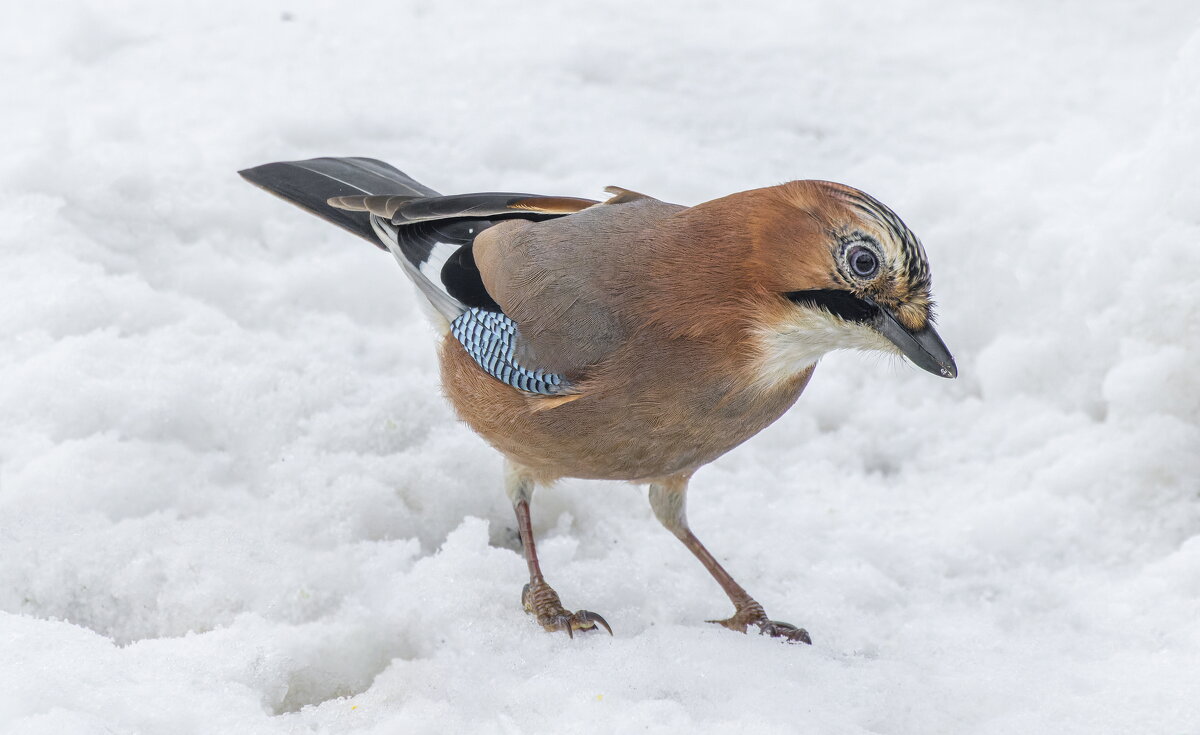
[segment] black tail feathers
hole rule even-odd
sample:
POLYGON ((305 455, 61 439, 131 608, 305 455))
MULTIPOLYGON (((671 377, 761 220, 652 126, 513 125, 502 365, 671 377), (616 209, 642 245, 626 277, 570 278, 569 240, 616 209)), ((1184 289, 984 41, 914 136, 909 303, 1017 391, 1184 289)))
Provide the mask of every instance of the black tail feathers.
POLYGON ((269 163, 237 172, 245 179, 257 186, 387 250, 372 227, 369 213, 334 208, 327 203, 330 198, 362 194, 425 197, 437 197, 438 193, 388 164, 374 159, 358 157, 340 158, 327 157, 298 161, 269 163))

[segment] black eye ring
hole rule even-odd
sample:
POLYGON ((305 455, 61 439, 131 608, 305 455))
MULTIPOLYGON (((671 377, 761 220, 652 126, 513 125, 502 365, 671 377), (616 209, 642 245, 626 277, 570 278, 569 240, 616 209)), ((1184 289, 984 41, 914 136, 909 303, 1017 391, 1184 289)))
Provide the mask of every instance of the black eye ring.
POLYGON ((848 250, 845 257, 852 273, 859 278, 869 278, 875 275, 879 269, 879 259, 871 249, 861 245, 857 245, 848 250))

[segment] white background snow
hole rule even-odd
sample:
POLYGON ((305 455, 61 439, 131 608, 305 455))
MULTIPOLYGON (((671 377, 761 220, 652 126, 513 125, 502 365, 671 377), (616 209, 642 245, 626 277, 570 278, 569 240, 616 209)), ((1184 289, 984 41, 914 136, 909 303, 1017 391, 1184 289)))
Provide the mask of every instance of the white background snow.
POLYGON ((6 5, 0 39, 0 731, 7 733, 1200 733, 1200 7, 1190 0, 1151 2, 516 2, 183 2, 60 0, 6 5), (842 353, 825 359, 802 401, 777 424, 697 475, 690 503, 693 527, 773 616, 810 629, 812 648, 730 633, 702 621, 730 612, 723 594, 685 550, 654 521, 639 487, 569 480, 537 497, 533 508, 545 569, 567 604, 604 613, 617 635, 550 636, 534 626, 517 602, 525 575, 495 453, 454 418, 439 391, 432 341, 412 289, 387 255, 247 185, 233 172, 260 163, 324 155, 384 158, 440 191, 514 190, 597 197, 611 183, 686 204, 799 177, 844 180, 890 203, 926 243, 944 335, 963 377, 947 382, 891 359, 842 353))

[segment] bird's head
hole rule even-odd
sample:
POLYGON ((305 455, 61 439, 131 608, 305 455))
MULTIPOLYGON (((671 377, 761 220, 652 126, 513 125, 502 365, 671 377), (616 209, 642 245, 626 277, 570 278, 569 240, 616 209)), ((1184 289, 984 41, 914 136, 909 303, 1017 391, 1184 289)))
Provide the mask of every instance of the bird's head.
POLYGON ((765 215, 754 223, 754 259, 773 306, 764 312, 758 331, 767 373, 792 373, 813 364, 824 354, 835 349, 877 350, 902 354, 923 369, 946 378, 957 377, 956 363, 934 328, 928 263, 922 244, 894 212, 869 195, 844 185, 820 181, 799 181, 760 191, 774 201, 760 210, 765 215))

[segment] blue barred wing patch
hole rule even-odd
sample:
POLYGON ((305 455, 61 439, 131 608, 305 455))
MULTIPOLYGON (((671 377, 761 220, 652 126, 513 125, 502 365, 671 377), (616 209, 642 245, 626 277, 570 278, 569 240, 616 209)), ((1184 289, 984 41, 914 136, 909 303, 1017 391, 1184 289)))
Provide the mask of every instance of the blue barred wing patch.
POLYGON ((464 347, 468 353, 486 372, 504 383, 524 391, 545 395, 560 395, 571 392, 571 383, 561 376, 541 370, 530 370, 518 364, 515 358, 516 324, 504 314, 472 307, 451 322, 451 333, 464 347))

